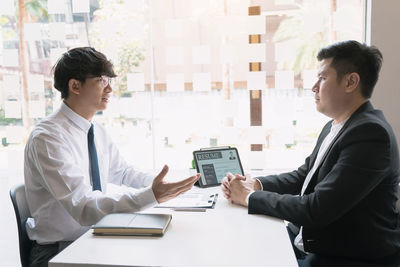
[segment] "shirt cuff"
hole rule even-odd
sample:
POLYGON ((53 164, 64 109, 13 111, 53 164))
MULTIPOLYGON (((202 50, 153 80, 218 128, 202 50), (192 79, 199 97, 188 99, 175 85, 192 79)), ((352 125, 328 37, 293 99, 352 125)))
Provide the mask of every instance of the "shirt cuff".
POLYGON ((249 205, 249 199, 252 193, 256 192, 254 190, 252 191, 247 195, 246 200, 246 204, 249 205))
POLYGON ((134 194, 137 198, 140 206, 140 210, 145 210, 143 209, 151 208, 159 204, 156 199, 152 189, 152 186, 149 186, 138 190, 136 189, 134 193, 134 194))
POLYGON ((258 181, 259 184, 261 189, 259 190, 263 191, 263 186, 261 182, 258 178, 253 178, 258 181))

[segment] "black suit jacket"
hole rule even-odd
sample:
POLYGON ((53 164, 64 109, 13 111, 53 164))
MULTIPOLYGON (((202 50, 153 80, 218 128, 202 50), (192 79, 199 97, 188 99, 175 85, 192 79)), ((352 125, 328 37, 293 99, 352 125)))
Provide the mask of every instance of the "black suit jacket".
POLYGON ((328 256, 341 257, 362 260, 369 260, 378 259, 396 253, 400 248, 400 228, 398 224, 398 214, 395 207, 397 199, 397 189, 400 177, 399 166, 399 154, 395 137, 392 129, 381 111, 375 110, 368 100, 350 117, 331 144, 309 184, 303 196, 299 196, 304 180, 313 165, 322 142, 329 132, 332 122, 328 122, 323 129, 313 151, 302 166, 295 171, 278 175, 274 175, 258 178, 263 186, 263 191, 256 191, 249 197, 249 214, 263 214, 287 220, 299 226, 303 226, 303 239, 305 251, 328 256))

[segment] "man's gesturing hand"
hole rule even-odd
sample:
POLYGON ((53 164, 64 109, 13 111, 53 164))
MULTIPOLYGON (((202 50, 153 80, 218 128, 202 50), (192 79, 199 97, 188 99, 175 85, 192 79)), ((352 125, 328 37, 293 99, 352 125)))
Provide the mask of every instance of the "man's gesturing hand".
POLYGON ((161 203, 169 200, 191 189, 195 182, 200 178, 200 173, 185 179, 178 182, 164 182, 164 178, 168 171, 168 166, 164 164, 164 166, 160 173, 155 177, 153 181, 152 188, 154 195, 158 203, 161 203))

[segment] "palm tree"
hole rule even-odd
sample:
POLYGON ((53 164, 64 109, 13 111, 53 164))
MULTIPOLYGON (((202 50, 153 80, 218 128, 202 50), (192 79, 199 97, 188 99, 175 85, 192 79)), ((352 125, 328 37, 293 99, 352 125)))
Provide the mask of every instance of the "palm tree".
POLYGON ((31 20, 36 20, 40 19, 44 17, 47 19, 48 15, 46 10, 47 0, 31 0, 27 2, 24 0, 18 0, 18 28, 17 28, 19 39, 19 58, 21 74, 21 79, 23 95, 23 114, 24 136, 26 137, 30 130, 32 123, 32 121, 29 115, 29 95, 28 88, 27 79, 29 72, 29 58, 27 52, 25 39, 24 34, 24 23, 25 23, 31 20))
POLYGON ((298 75, 303 69, 314 69, 317 67, 315 58, 319 50, 330 43, 336 41, 337 37, 336 32, 333 28, 333 15, 336 10, 336 0, 330 0, 330 2, 315 0, 304 0, 297 13, 283 20, 280 24, 273 38, 273 42, 281 42, 285 41, 296 40, 295 45, 295 52, 296 56, 294 61, 290 62, 279 62, 278 67, 280 69, 289 69, 293 70, 298 75), (316 18, 320 25, 320 31, 310 31, 309 26, 311 26, 305 22, 309 18, 316 18))
POLYGON ((25 0, 18 0, 18 24, 19 46, 19 59, 22 77, 21 76, 23 95, 23 123, 25 132, 24 136, 26 136, 30 129, 31 125, 31 121, 29 115, 29 95, 27 87, 27 78, 29 70, 28 69, 26 47, 24 33, 24 24, 26 20, 26 15, 25 0))

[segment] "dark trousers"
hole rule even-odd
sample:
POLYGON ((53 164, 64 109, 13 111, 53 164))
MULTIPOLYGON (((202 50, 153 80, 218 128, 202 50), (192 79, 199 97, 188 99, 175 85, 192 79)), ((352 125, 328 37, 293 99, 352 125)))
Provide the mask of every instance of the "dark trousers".
POLYGON ((32 249, 30 253, 29 266, 32 267, 47 267, 48 265, 49 260, 52 258, 64 249, 70 244, 73 242, 58 242, 54 244, 41 245, 35 242, 32 249))
POLYGON ((357 261, 353 260, 334 257, 324 256, 312 253, 305 253, 299 250, 294 244, 294 240, 297 235, 298 234, 293 232, 289 226, 287 229, 299 266, 300 267, 400 267, 400 252, 385 258, 374 261, 369 262, 357 261))

